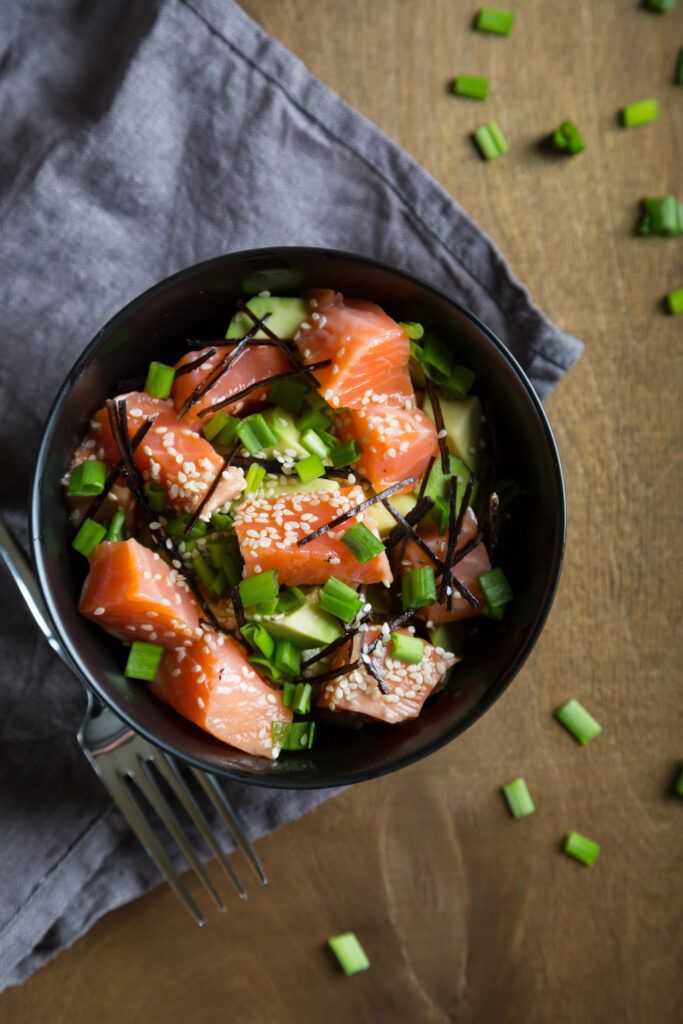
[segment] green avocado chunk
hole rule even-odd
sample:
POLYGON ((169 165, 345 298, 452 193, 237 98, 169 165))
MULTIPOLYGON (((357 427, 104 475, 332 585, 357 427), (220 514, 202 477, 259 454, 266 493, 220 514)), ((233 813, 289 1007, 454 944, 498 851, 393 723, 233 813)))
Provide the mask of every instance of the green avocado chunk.
MULTIPOLYGON (((442 398, 440 403, 447 435, 446 439, 453 452, 474 472, 478 472, 481 452, 480 446, 482 415, 481 403, 477 396, 468 396, 460 400, 442 398)), ((434 421, 434 416, 431 404, 427 397, 424 402, 424 410, 434 421)))
MULTIPOLYGON (((266 324, 271 331, 283 340, 291 340, 308 314, 308 306, 306 301, 298 297, 257 296, 248 299, 247 306, 260 320, 269 314, 266 324)), ((226 333, 226 339, 238 339, 243 337, 253 325, 251 318, 246 313, 239 311, 233 316, 226 333)), ((267 334, 260 329, 254 336, 257 340, 266 340, 267 334)))
MULTIPOLYGON (((337 619, 319 607, 319 592, 317 588, 307 595, 306 604, 287 616, 279 617, 261 616, 260 620, 273 638, 289 640, 297 649, 304 650, 325 646, 339 637, 342 633, 342 628, 337 619)), ((246 610, 246 618, 254 618, 253 614, 246 610)))

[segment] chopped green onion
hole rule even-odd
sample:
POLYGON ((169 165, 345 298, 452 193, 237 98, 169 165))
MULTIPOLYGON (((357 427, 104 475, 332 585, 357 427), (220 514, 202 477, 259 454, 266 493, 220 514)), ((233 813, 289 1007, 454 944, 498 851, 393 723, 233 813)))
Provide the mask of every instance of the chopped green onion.
POLYGON ((324 475, 325 468, 320 457, 316 454, 312 454, 307 457, 297 462, 294 468, 301 482, 305 484, 312 480, 320 477, 324 475))
POLYGON ((228 513, 214 513, 211 517, 211 525, 213 529, 220 533, 223 533, 232 531, 234 527, 234 521, 232 516, 228 513))
POLYGON ((191 564, 194 571, 205 586, 210 589, 214 582, 215 578, 215 574, 204 557, 198 554, 193 560, 191 564))
POLYGON ((313 455, 317 456, 321 459, 326 458, 329 452, 329 447, 315 430, 309 429, 300 437, 300 442, 303 447, 313 455))
POLYGON ((175 516, 168 520, 164 528, 166 534, 171 537, 182 541, 195 540, 205 536, 208 531, 208 525, 205 521, 200 519, 196 521, 189 533, 185 536, 184 531, 190 520, 190 516, 186 513, 181 515, 175 516))
POLYGON ((678 54, 674 80, 674 84, 681 85, 683 86, 683 48, 681 48, 678 54))
POLYGON ((509 807, 511 813, 514 818, 518 819, 531 814, 535 811, 535 806, 525 781, 522 777, 519 777, 503 786, 502 790, 509 807))
POLYGON ((391 658, 412 664, 418 664, 422 661, 424 654, 424 641, 420 638, 406 634, 394 631, 390 635, 389 653, 391 658))
POLYGON ((315 731, 315 721, 289 723, 276 721, 270 723, 273 746, 283 750, 298 751, 312 748, 315 731))
POLYGON ((122 541, 124 538, 123 528, 125 523, 125 512, 120 508, 114 512, 107 531, 105 540, 115 542, 122 541))
POLYGON ((166 493, 164 488, 160 484, 150 481, 145 484, 144 489, 150 509, 155 512, 163 511, 167 508, 166 493))
POLYGON ((135 641, 131 646, 124 671, 124 675, 128 678, 146 681, 154 681, 165 649, 160 645, 139 641, 135 641))
POLYGON ((311 408, 318 410, 329 410, 330 408, 329 404, 316 390, 310 390, 306 396, 306 401, 311 408))
POLYGON ((646 0, 645 6, 651 10, 660 13, 669 12, 675 7, 677 0, 646 0))
POLYGON ((676 780, 675 787, 675 791, 677 795, 683 797, 683 770, 682 768, 676 780))
POLYGON ((433 334, 427 334, 424 338, 421 351, 421 363, 431 377, 438 383, 444 383, 450 378, 454 365, 454 359, 453 354, 446 344, 433 334))
POLYGON ((290 706, 296 714, 306 714, 310 711, 313 688, 310 683, 301 682, 296 685, 294 697, 290 706))
POLYGON ((255 666, 259 669, 265 670, 266 674, 274 681, 279 681, 282 674, 278 668, 273 664, 272 660, 259 654, 256 654, 249 657, 249 663, 255 666))
POLYGON ((261 413, 256 413, 238 422, 236 429, 236 433, 244 447, 252 454, 260 453, 265 448, 272 447, 277 444, 277 440, 261 413))
POLYGON ((512 600, 513 594, 504 572, 499 566, 478 577, 478 581, 486 599, 488 609, 494 613, 503 608, 512 600))
POLYGON ((276 614, 281 615, 289 615, 301 608, 306 602, 306 595, 297 587, 283 587, 279 594, 275 610, 276 614))
POLYGON ((263 617, 268 617, 273 615, 276 611, 278 603, 278 597, 273 597, 259 602, 253 606, 253 612, 257 615, 263 617))
POLYGON ((94 459, 88 459, 75 467, 71 474, 67 492, 69 496, 78 497, 92 497, 103 493, 106 477, 106 466, 104 462, 94 459))
POLYGON ((350 976, 369 968, 370 962, 362 947, 354 933, 348 932, 328 939, 328 944, 346 975, 350 976))
POLYGON ((643 216, 639 228, 640 235, 657 235, 663 237, 676 238, 683 234, 683 204, 679 203, 675 196, 669 194, 661 197, 647 197, 642 200, 643 216))
POLYGON ((450 503, 439 495, 437 495, 433 498, 434 502, 434 506, 431 511, 431 516, 437 524, 440 533, 443 533, 448 524, 450 515, 450 503))
POLYGON ((402 599, 404 609, 419 608, 435 603, 437 599, 434 570, 432 566, 425 566, 416 569, 405 575, 402 580, 402 599))
POLYGON ((364 564, 371 560, 375 557, 384 553, 385 549, 382 543, 365 524, 359 522, 350 527, 342 536, 341 541, 359 563, 364 564))
POLYGON ((101 524, 89 519, 85 519, 81 525, 72 543, 72 547, 88 558, 91 555, 99 543, 105 538, 107 531, 106 527, 101 524))
POLYGON ((221 569, 215 576, 213 582, 207 587, 211 596, 217 599, 221 598, 226 591, 229 583, 228 578, 224 570, 221 569))
POLYGON ((279 588, 277 572, 271 570, 243 579, 239 584, 240 598, 244 607, 252 606, 277 597, 279 588))
POLYGON ((309 409, 296 421, 296 426, 300 433, 302 434, 309 430, 328 430, 332 425, 331 420, 320 411, 313 409, 309 409))
POLYGON ((320 592, 320 607, 336 616, 346 623, 352 620, 361 609, 364 602, 354 590, 332 575, 326 582, 320 592))
POLYGON ((282 702, 285 707, 291 708, 294 701, 297 687, 297 684, 293 682, 285 682, 282 691, 282 702))
POLYGON ((592 866, 597 859, 601 849, 599 844, 577 832, 573 831, 567 835, 564 846, 564 851, 577 860, 588 866, 592 866))
POLYGON ((276 668, 286 675, 299 675, 301 668, 301 655, 300 650, 295 647, 289 639, 277 639, 275 645, 275 652, 272 660, 276 668))
POLYGON ((244 625, 240 630, 241 634, 253 649, 259 652, 267 659, 272 659, 275 649, 275 642, 272 636, 268 632, 265 626, 261 623, 252 622, 244 625))
POLYGON ((633 127, 652 122, 657 120, 659 116, 659 106, 658 101, 654 98, 648 98, 625 106, 622 111, 622 119, 624 127, 633 127))
POLYGON ((483 8, 479 13, 475 21, 475 28, 480 31, 508 36, 513 28, 516 15, 512 12, 495 8, 483 8))
POLYGON ((253 462, 248 468, 245 479, 246 481, 245 493, 251 493, 257 490, 265 478, 266 472, 264 467, 253 462))
POLYGON ((343 466, 351 465, 360 459, 361 452, 355 441, 348 441, 343 443, 339 443, 330 449, 329 453, 333 468, 339 468, 343 466))
POLYGON ((286 380, 277 381, 271 386, 269 398, 272 403, 281 407, 292 413, 297 413, 301 411, 304 406, 309 389, 307 385, 291 379, 284 379, 286 380))
POLYGON ((509 146, 501 129, 497 122, 492 121, 484 124, 475 130, 474 135, 474 139, 478 147, 483 158, 488 161, 496 158, 507 153, 509 146))
POLYGON ((224 412, 219 412, 211 418, 212 419, 201 428, 205 437, 209 440, 225 446, 232 444, 236 434, 236 428, 240 421, 236 418, 224 412))
POLYGON ((602 733, 602 727, 590 713, 575 699, 571 699, 559 708, 555 713, 558 719, 580 744, 585 745, 602 733))
POLYGON ((164 399, 170 396, 176 370, 172 367, 162 363, 154 361, 150 363, 144 386, 144 390, 147 394, 160 399, 164 399))
POLYGON ((457 399, 463 399, 468 393, 472 385, 476 379, 476 375, 467 367, 460 365, 454 365, 447 381, 441 382, 441 386, 451 396, 457 399))
POLYGON ((206 550, 209 559, 214 569, 219 570, 223 569, 223 558, 226 545, 224 538, 220 537, 213 537, 206 542, 206 550))
POLYGON ((669 293, 666 298, 668 310, 672 315, 680 314, 683 310, 683 287, 669 293))
POLYGON ((414 341, 419 340, 424 336, 424 327, 419 322, 399 322, 399 326, 401 326, 406 333, 409 339, 414 341))
POLYGON ((574 155, 582 152, 585 148, 585 144, 577 127, 574 122, 567 120, 560 124, 553 134, 553 143, 556 149, 574 155))
POLYGON ((453 82, 453 92, 458 96, 482 100, 486 98, 488 94, 489 84, 487 78, 478 76, 462 75, 457 75, 453 82))

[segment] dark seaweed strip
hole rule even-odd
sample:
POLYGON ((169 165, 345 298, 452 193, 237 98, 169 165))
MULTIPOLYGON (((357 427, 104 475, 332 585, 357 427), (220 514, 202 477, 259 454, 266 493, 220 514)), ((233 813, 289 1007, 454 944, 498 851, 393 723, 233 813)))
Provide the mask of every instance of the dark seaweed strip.
MULTIPOLYGON (((417 499, 416 506, 423 500, 428 482, 434 465, 436 461, 436 457, 432 455, 429 460, 419 488, 417 499)), ((449 465, 449 471, 450 469, 450 463, 449 465)), ((432 500, 432 506, 434 503, 432 500)))
POLYGON ((415 482, 413 477, 407 477, 362 502, 345 513, 324 524, 308 535, 297 541, 297 546, 301 547, 329 531, 341 525, 378 502, 382 501, 398 491, 415 482))
MULTIPOLYGON (((279 373, 255 382, 200 411, 197 417, 203 417, 214 413, 227 406, 239 402, 261 388, 270 386, 280 381, 298 376, 304 371, 296 368, 295 369, 279 373)), ((328 359, 312 364, 308 364, 307 369, 311 370, 323 368, 330 365, 332 361, 328 359)))
POLYGON ((192 372, 203 365, 205 361, 217 354, 217 350, 215 347, 211 347, 208 352, 194 360, 182 365, 182 366, 175 370, 175 379, 192 372))
POLYGON ((442 468, 444 474, 448 475, 450 472, 450 457, 446 440, 444 419, 436 386, 429 376, 425 374, 426 389, 434 415, 435 424, 437 431, 437 437, 440 451, 442 468))
POLYGON ((183 531, 183 535, 187 536, 196 524, 204 509, 210 501, 215 493, 221 481, 223 473, 229 467, 240 442, 236 442, 231 451, 224 460, 215 477, 202 500, 195 510, 183 531))
MULTIPOLYGON (((405 516, 405 522, 414 527, 420 523, 429 513, 434 506, 434 501, 431 497, 423 497, 418 500, 413 508, 405 516)), ((406 537, 406 533, 401 525, 396 525, 389 534, 384 542, 385 550, 391 550, 401 539, 406 537)))
POLYGON ((357 626, 347 630, 339 637, 324 647, 318 652, 302 662, 301 668, 304 669, 330 655, 350 641, 359 631, 357 626))
MULTIPOLYGON (((123 464, 123 460, 120 460, 109 473, 105 481, 104 488, 100 495, 95 498, 86 511, 81 522, 88 518, 92 519, 97 513, 106 499, 108 494, 119 478, 122 474, 123 464)), ((138 430, 131 441, 131 453, 135 451, 152 426, 154 421, 148 418, 138 430)))
POLYGON ((222 358, 213 371, 209 372, 203 381, 199 382, 183 404, 177 415, 180 421, 192 407, 199 402, 218 381, 234 364, 249 344, 258 328, 254 327, 245 336, 236 343, 233 349, 222 358))
POLYGON ((258 318, 248 306, 242 300, 238 300, 237 305, 238 309, 249 316, 257 329, 261 329, 271 341, 275 343, 297 368, 304 372, 309 381, 316 389, 320 386, 318 380, 313 376, 312 372, 306 370, 305 365, 297 349, 289 346, 284 340, 279 338, 265 323, 266 316, 262 319, 258 318))
POLYGON ((373 661, 369 654, 366 654, 367 660, 361 656, 365 670, 376 680, 380 692, 384 695, 389 695, 391 691, 387 685, 386 681, 382 674, 373 661))
POLYGON ((313 676, 303 677, 305 682, 312 684, 319 684, 339 677, 358 668, 360 663, 357 659, 355 661, 345 664, 339 666, 326 672, 313 676))
MULTIPOLYGON (((193 339, 187 338, 186 343, 189 349, 195 349, 204 348, 208 346, 216 346, 225 347, 223 346, 234 344, 235 339, 228 339, 224 338, 215 340, 197 339, 193 339)), ((268 347, 277 347, 269 340, 258 339, 254 344, 268 347)))
POLYGON ((122 400, 116 402, 108 399, 106 406, 114 439, 122 456, 122 474, 132 493, 134 499, 140 508, 150 529, 150 533, 159 547, 166 551, 170 551, 178 565, 178 570, 183 576, 209 622, 217 631, 225 632, 218 622, 200 590, 194 575, 183 562, 182 556, 174 540, 166 536, 161 528, 152 530, 150 524, 158 521, 146 498, 142 477, 134 462, 128 429, 128 421, 126 403, 122 400))
MULTIPOLYGON (((391 631, 405 624, 413 618, 416 612, 416 609, 408 609, 393 619, 385 623, 391 631)), ((380 626, 380 631, 378 635, 367 649, 367 653, 371 654, 384 639, 386 635, 382 631, 380 626)))
POLYGON ((230 594, 234 609, 237 626, 240 632, 246 621, 238 585, 234 585, 230 590, 230 594))
POLYGON ((498 540, 499 516, 499 497, 494 491, 489 498, 487 521, 487 545, 490 558, 493 562, 496 552, 498 540))
POLYGON ((418 547, 425 555, 436 567, 439 571, 443 571, 443 564, 441 560, 431 549, 424 539, 417 533, 413 527, 389 501, 383 499, 382 503, 385 508, 396 521, 399 527, 418 547))
MULTIPOLYGON (((457 494, 457 483, 454 476, 450 476, 449 487, 449 520, 448 543, 439 594, 439 600, 443 601, 451 581, 451 575, 453 563, 453 558, 466 513, 472 494, 475 482, 474 474, 470 474, 456 518, 457 494)), ((453 611, 453 592, 451 586, 451 591, 448 595, 448 609, 453 611)))

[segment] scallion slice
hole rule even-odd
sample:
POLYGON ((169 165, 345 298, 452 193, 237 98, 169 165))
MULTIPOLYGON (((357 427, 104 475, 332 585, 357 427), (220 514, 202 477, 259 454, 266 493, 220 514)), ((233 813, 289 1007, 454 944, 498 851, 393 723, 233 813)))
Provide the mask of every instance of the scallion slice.
POLYGON ((657 99, 653 98, 649 98, 635 102, 624 107, 622 111, 622 120, 624 127, 632 127, 656 121, 659 116, 659 105, 657 99))
POLYGON ((571 699, 555 711, 557 718, 581 745, 585 745, 602 733, 602 727, 592 715, 575 699, 571 699))
POLYGON ((437 599, 434 569, 430 566, 423 566, 415 569, 405 575, 402 580, 402 600, 404 609, 419 608, 435 603, 437 599))
POLYGON ((288 586, 281 589, 277 599, 275 613, 279 615, 289 615, 301 608, 306 602, 306 597, 302 590, 297 587, 290 587, 288 586))
POLYGON ((301 653, 290 640, 282 638, 275 641, 275 652, 272 660, 276 668, 286 675, 299 675, 301 668, 301 653))
POLYGON ((336 445, 332 447, 329 453, 333 468, 337 468, 354 464, 360 458, 361 452, 355 441, 348 441, 336 445))
POLYGON ((384 545, 364 523, 355 523, 342 536, 341 541, 359 563, 364 564, 385 552, 384 545))
POLYGON ((257 463, 252 463, 249 467, 246 474, 245 479, 246 484, 245 489, 245 493, 251 493, 257 490, 265 478, 266 474, 265 468, 257 463))
POLYGON ((318 454, 312 454, 307 457, 298 461, 295 465, 295 471, 301 482, 305 484, 324 475, 325 468, 321 459, 318 454))
POLYGON ((259 412, 237 422, 236 433, 244 447, 252 454, 260 453, 265 448, 271 447, 277 444, 277 439, 271 430, 263 416, 259 412))
POLYGON ((162 363, 153 361, 150 365, 145 381, 144 390, 147 394, 160 399, 164 399, 170 396, 175 374, 175 368, 162 363))
POLYGON ((389 651, 390 657, 411 664, 418 664, 422 661, 424 654, 424 641, 420 638, 406 634, 394 631, 390 635, 389 651))
POLYGON ((165 649, 160 645, 136 640, 131 646, 124 671, 124 675, 128 678, 146 681, 154 680, 165 649))
POLYGON ((467 367, 460 365, 454 365, 447 381, 441 383, 442 388, 452 397, 458 399, 464 398, 469 392, 473 383, 476 379, 476 375, 467 367))
POLYGON ((101 494, 104 488, 107 473, 105 463, 96 459, 88 459, 74 467, 70 477, 67 492, 69 496, 78 497, 92 497, 101 494))
POLYGON ((220 533, 224 533, 232 531, 234 527, 234 522, 232 516, 227 513, 214 513, 211 517, 211 525, 213 529, 220 533))
POLYGON ((492 160, 508 152, 509 146, 500 126, 494 121, 483 124, 474 131, 474 139, 478 147, 483 158, 488 161, 492 160))
POLYGON ((433 334, 426 334, 423 340, 421 350, 421 363, 431 378, 439 384, 447 382, 453 370, 455 363, 453 354, 446 344, 433 334))
POLYGON ((282 702, 285 707, 291 708, 294 700, 297 686, 294 682, 285 682, 282 691, 282 702))
POLYGON ((192 562, 192 568, 203 584, 210 589, 214 582, 215 578, 215 574, 203 555, 197 555, 192 562))
POLYGON ((118 542, 124 540, 124 534, 123 530, 125 522, 125 512, 120 508, 114 512, 107 530, 105 540, 112 542, 118 542))
POLYGON ((248 607, 277 597, 279 588, 277 572, 271 570, 243 579, 239 584, 239 593, 243 606, 248 607))
POLYGON ((214 441, 219 444, 228 445, 234 441, 237 426, 240 421, 236 418, 224 412, 219 412, 212 417, 209 421, 202 426, 202 431, 207 440, 214 441))
POLYGON ((597 859, 601 849, 599 844, 592 840, 577 832, 573 831, 567 835, 564 846, 564 851, 573 858, 588 866, 592 866, 597 859))
POLYGON ((296 427, 302 435, 308 430, 325 431, 329 429, 332 425, 331 420, 319 410, 309 409, 296 421, 296 427))
POLYGON ((669 194, 661 197, 647 197, 642 200, 643 215, 639 228, 640 235, 655 235, 670 238, 676 238, 683 234, 683 204, 679 203, 674 195, 669 194))
POLYGON ((349 932, 328 938, 328 944, 345 974, 351 976, 370 967, 370 961, 354 933, 349 932))
POLYGON ((320 592, 320 607, 341 619, 345 623, 350 622, 363 606, 363 600, 359 596, 356 591, 332 575, 326 582, 320 592))
POLYGON ((168 520, 164 528, 166 534, 171 538, 185 541, 192 540, 196 540, 207 535, 208 530, 208 524, 199 518, 186 536, 184 531, 190 520, 190 516, 186 514, 181 514, 168 520))
POLYGON ((535 806, 524 778, 519 777, 502 786, 502 790, 512 815, 516 820, 531 814, 535 811, 535 806))
POLYGON ((489 84, 488 79, 480 76, 458 75, 453 82, 453 92, 458 96, 482 100, 486 99, 488 94, 489 84))
POLYGON ((585 144, 575 123, 570 120, 565 120, 559 126, 553 134, 553 144, 557 150, 574 155, 582 152, 585 148, 585 144))
POLYGON ((512 30, 515 19, 515 14, 509 11, 496 8, 483 8, 478 14, 475 21, 475 28, 480 31, 507 36, 512 30))
POLYGON ((99 543, 105 538, 107 531, 106 527, 101 524, 89 519, 85 519, 81 525, 72 543, 72 547, 88 558, 93 552, 99 543))
POLYGON ((299 751, 312 748, 315 732, 315 721, 289 723, 276 721, 271 723, 271 733, 273 746, 284 750, 299 751))
POLYGON ((268 659, 272 659, 275 651, 275 642, 273 638, 262 623, 250 622, 241 627, 241 634, 251 647, 268 659))
POLYGON ((399 322, 399 326, 401 326, 410 340, 415 341, 420 340, 424 335, 424 327, 419 322, 399 322))
POLYGON ((673 315, 677 315, 683 312, 683 287, 669 293, 666 298, 667 307, 669 312, 673 315))
POLYGON ((159 484, 149 480, 145 485, 144 489, 150 509, 155 512, 164 511, 167 507, 166 493, 164 488, 159 484))
POLYGON ((282 675, 281 671, 275 666, 272 660, 259 654, 256 654, 249 657, 249 663, 264 671, 273 681, 279 681, 282 675))
POLYGON ((229 583, 228 578, 224 570, 220 569, 216 574, 213 581, 208 588, 209 592, 213 598, 218 599, 224 595, 228 587, 229 583))
POLYGON ((309 389, 307 385, 292 379, 278 380, 270 387, 270 401, 275 405, 277 405, 293 413, 298 413, 303 409, 309 389))
POLYGON ((486 599, 487 609, 494 613, 494 617, 499 617, 495 614, 506 607, 513 598, 513 593, 503 571, 499 566, 478 577, 478 581, 486 599))
POLYGON ((296 685, 294 696, 291 705, 292 710, 297 714, 306 714, 310 711, 313 688, 310 683, 301 682, 296 685))
POLYGON ((326 458, 329 452, 329 447, 326 443, 314 429, 309 429, 304 432, 300 438, 301 445, 309 452, 313 455, 317 456, 321 459, 326 458))

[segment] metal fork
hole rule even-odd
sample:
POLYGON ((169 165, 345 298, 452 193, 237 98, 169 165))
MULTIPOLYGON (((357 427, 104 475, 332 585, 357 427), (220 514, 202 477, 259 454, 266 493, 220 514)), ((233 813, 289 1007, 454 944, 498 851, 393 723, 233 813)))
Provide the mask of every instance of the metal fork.
MULTIPOLYGON (((243 898, 247 895, 235 871, 220 847, 212 828, 188 783, 188 776, 198 784, 253 868, 262 885, 267 883, 265 872, 235 812, 216 778, 197 769, 181 767, 177 761, 141 737, 104 705, 86 687, 88 706, 77 739, 88 761, 107 789, 118 808, 146 851, 199 926, 206 925, 206 919, 179 875, 152 824, 149 809, 155 814, 177 845, 221 912, 227 908, 187 837, 173 804, 177 802, 190 819, 243 898), (171 794, 170 798, 161 787, 162 779, 171 794)), ((73 667, 52 629, 44 602, 26 555, 0 516, 0 552, 37 623, 52 648, 73 672, 73 667)))

